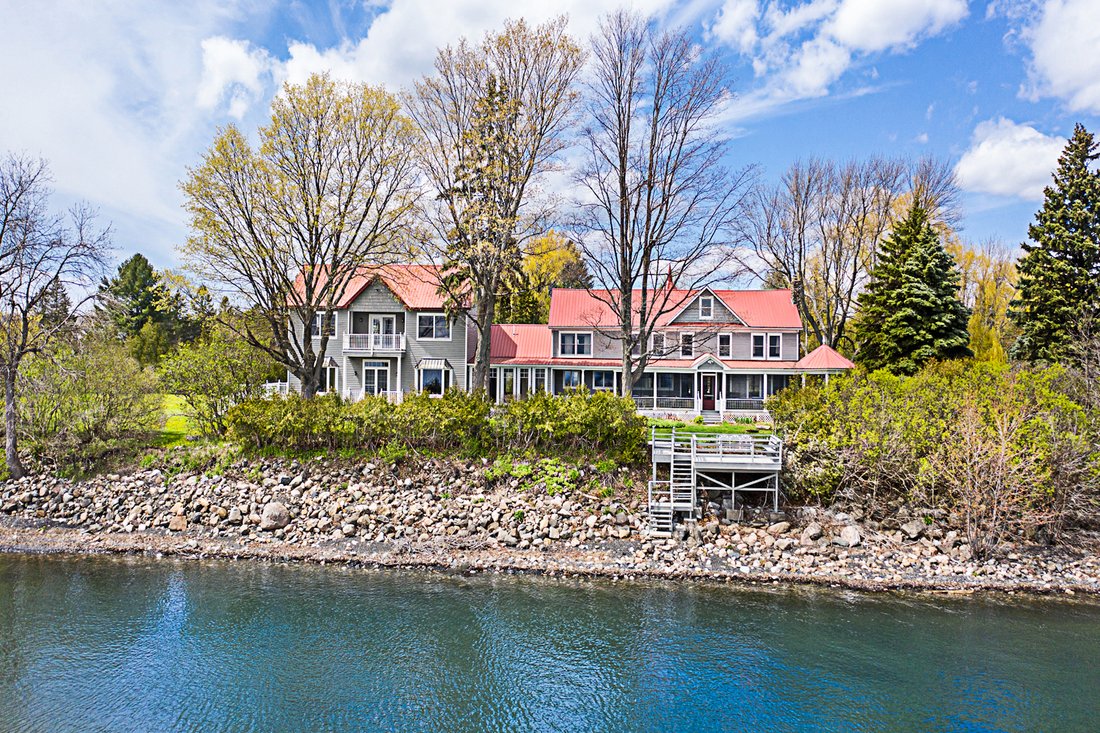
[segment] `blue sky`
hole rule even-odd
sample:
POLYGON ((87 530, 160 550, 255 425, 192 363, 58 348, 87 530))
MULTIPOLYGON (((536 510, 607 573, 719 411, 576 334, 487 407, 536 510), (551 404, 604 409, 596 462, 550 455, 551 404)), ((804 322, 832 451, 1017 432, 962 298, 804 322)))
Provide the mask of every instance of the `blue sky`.
MULTIPOLYGON (((306 1, 202 0, 184 4, 119 0, 93 3, 8 0, 0 4, 0 26, 9 30, 0 51, 0 149, 40 154, 52 163, 59 204, 89 200, 113 226, 118 258, 142 250, 160 267, 178 267, 174 249, 188 234, 176 185, 222 125, 234 122, 251 131, 264 120, 270 100, 283 80, 300 80, 317 69, 398 89, 429 70, 436 48, 464 36, 477 38, 509 17, 523 16, 535 22, 564 11, 577 38, 586 39, 618 0, 412 0, 306 1)), ((755 163, 772 180, 797 158, 937 155, 955 166, 964 191, 963 237, 975 241, 994 238, 1013 246, 1023 239, 1064 140, 1077 121, 1100 133, 1100 0, 805 0, 799 3, 759 0, 638 0, 629 6, 654 15, 662 26, 686 26, 701 45, 721 52, 733 70, 735 98, 720 123, 732 135, 731 165, 755 163)))

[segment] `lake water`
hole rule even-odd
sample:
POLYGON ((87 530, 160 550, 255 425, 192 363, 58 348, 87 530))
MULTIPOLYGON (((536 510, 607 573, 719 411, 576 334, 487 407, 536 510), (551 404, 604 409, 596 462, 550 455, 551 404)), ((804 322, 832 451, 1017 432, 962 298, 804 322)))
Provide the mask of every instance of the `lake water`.
POLYGON ((418 573, 116 558, 59 558, 0 555, 0 731, 725 731, 752 730, 876 731, 1100 731, 1100 607, 1092 602, 870 595, 814 590, 759 590, 691 585, 576 582, 524 577, 452 577, 418 573))

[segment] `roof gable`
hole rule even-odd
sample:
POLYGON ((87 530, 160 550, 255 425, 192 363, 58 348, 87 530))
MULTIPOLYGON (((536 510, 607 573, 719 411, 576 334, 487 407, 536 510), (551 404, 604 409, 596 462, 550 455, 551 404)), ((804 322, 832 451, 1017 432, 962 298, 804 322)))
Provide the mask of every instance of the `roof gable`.
POLYGON ((808 370, 847 370, 855 367, 854 363, 827 345, 822 344, 797 362, 796 368, 808 370))
MULTIPOLYGON (((673 290, 669 296, 670 311, 660 318, 656 325, 660 328, 667 327, 679 312, 696 300, 699 294, 710 291, 746 328, 763 329, 800 329, 802 325, 800 317, 791 297, 791 291, 786 289, 766 290, 721 290, 705 289, 700 291, 690 290, 673 290)), ((606 302, 615 291, 599 290, 592 292, 581 289, 554 289, 551 294, 551 302, 548 323, 552 328, 579 327, 618 329, 619 317, 606 302)), ((641 291, 635 292, 635 303, 640 299, 641 291)))

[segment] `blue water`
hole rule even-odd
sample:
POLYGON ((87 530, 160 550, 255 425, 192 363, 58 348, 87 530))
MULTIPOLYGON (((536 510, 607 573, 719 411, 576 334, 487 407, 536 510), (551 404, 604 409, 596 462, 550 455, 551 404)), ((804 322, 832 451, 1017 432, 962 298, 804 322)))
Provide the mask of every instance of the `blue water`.
POLYGON ((725 731, 752 730, 874 731, 1100 731, 1100 606, 1090 602, 849 594, 832 591, 578 582, 522 577, 454 577, 398 572, 114 558, 55 558, 0 555, 0 731, 725 731))

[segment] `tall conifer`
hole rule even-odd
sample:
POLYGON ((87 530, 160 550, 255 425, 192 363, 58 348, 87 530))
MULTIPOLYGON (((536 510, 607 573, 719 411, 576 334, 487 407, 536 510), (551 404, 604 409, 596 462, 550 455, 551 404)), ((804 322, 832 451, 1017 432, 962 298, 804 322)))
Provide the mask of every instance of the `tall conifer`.
POLYGON ((1021 333, 1011 352, 1014 357, 1035 362, 1056 362, 1063 356, 1071 341, 1074 328, 1087 317, 1100 315, 1100 175, 1091 167, 1100 155, 1092 134, 1078 123, 1060 158, 1052 185, 1045 187, 1044 202, 1028 231, 1029 241, 1021 245, 1025 253, 1019 262, 1017 291, 1009 315, 1020 327, 1021 333))
POLYGON ((855 328, 858 361, 871 369, 885 368, 899 374, 912 374, 928 361, 970 356, 968 326, 969 312, 958 296, 960 274, 954 260, 945 249, 925 210, 915 205, 883 242, 869 285, 859 298, 859 312, 855 328))

